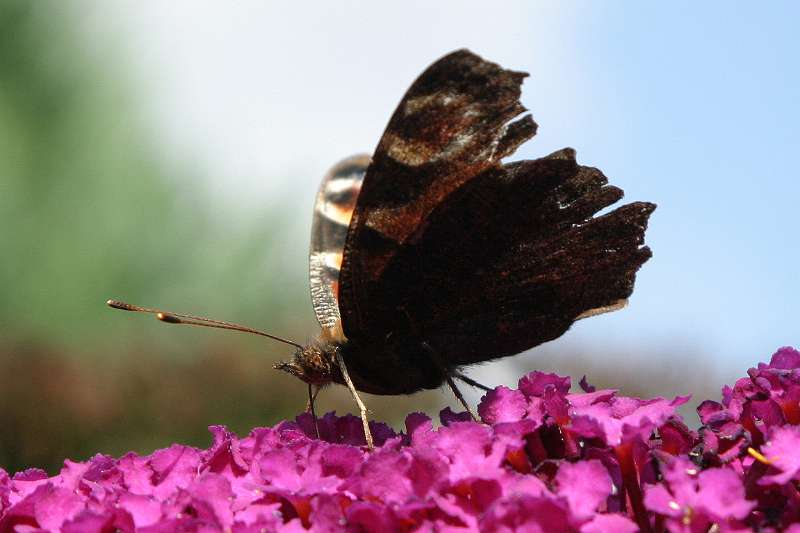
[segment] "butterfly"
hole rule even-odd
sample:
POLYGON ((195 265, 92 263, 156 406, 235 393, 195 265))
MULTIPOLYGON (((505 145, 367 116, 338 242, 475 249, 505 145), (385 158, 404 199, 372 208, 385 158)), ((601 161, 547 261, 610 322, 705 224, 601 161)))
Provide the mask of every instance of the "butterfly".
POLYGON ((309 259, 310 297, 322 332, 307 346, 235 324, 133 306, 112 300, 111 307, 157 313, 163 321, 242 330, 260 334, 296 346, 292 359, 275 366, 308 383, 310 407, 319 389, 333 382, 348 387, 360 410, 367 444, 372 447, 367 412, 358 392, 396 396, 448 385, 470 413, 455 380, 482 386, 462 373, 469 365, 514 355, 562 335, 579 319, 623 308, 633 290, 636 272, 652 255, 643 238, 654 203, 633 202, 597 215, 624 196, 598 169, 577 164, 574 150, 566 148, 539 159, 504 162, 520 145, 534 136, 538 126, 519 101, 524 73, 507 70, 467 50, 457 50, 432 63, 411 85, 393 114, 372 156, 360 155, 341 161, 323 179, 315 203, 309 259))

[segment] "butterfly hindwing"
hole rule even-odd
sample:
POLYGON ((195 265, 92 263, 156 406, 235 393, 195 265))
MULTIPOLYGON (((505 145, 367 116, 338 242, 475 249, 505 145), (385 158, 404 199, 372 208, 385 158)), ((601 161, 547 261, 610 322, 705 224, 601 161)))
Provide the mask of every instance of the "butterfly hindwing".
POLYGON ((608 184, 600 170, 576 164, 573 150, 563 150, 540 160, 519 162, 487 170, 455 192, 432 213, 413 242, 407 243, 394 257, 380 281, 372 285, 369 327, 380 328, 394 317, 391 329, 410 331, 433 347, 450 368, 511 355, 561 336, 581 316, 606 307, 615 308, 632 294, 636 271, 652 254, 643 244, 648 217, 656 206, 641 202, 625 205, 598 217, 594 214, 620 200, 623 191, 608 184))
POLYGON ((323 329, 333 329, 340 321, 338 298, 338 288, 343 248, 352 215, 369 161, 369 155, 357 155, 343 160, 332 168, 323 179, 316 197, 312 224, 309 260, 309 276, 312 304, 317 320, 323 329))

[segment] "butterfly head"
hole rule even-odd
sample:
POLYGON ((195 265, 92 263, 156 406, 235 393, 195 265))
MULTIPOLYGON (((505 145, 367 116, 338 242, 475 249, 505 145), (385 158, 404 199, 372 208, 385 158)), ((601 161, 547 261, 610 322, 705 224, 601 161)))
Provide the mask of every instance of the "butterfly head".
POLYGON ((307 383, 315 385, 323 386, 336 380, 339 373, 335 360, 335 355, 338 348, 335 344, 317 340, 302 348, 297 350, 291 360, 278 363, 273 368, 287 372, 307 383))

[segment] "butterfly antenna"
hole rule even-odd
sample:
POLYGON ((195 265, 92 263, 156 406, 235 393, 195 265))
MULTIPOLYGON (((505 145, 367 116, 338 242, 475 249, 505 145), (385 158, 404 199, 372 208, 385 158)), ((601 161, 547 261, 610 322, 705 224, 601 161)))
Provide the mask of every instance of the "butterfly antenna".
POLYGON ((295 342, 258 330, 237 324, 203 317, 165 311, 158 309, 148 308, 142 307, 117 300, 110 299, 105 303, 110 307, 116 309, 134 312, 153 314, 161 321, 170 324, 180 324, 230 330, 253 334, 269 338, 295 347, 302 350, 303 346, 295 342))

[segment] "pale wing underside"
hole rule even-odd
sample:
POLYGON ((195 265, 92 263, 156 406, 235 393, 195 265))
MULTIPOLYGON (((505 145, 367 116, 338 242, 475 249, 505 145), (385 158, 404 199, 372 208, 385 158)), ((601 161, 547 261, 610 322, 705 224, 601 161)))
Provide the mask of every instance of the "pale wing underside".
POLYGON ((323 329, 335 327, 341 321, 338 303, 338 286, 344 246, 350 221, 370 158, 370 155, 356 155, 342 161, 333 167, 323 179, 316 197, 312 224, 309 260, 309 276, 312 305, 318 321, 323 329))
POLYGON ((585 311, 579 315, 575 319, 576 321, 595 316, 616 311, 625 308, 628 303, 627 297, 626 299, 620 299, 613 303, 609 305, 599 307, 585 311))

